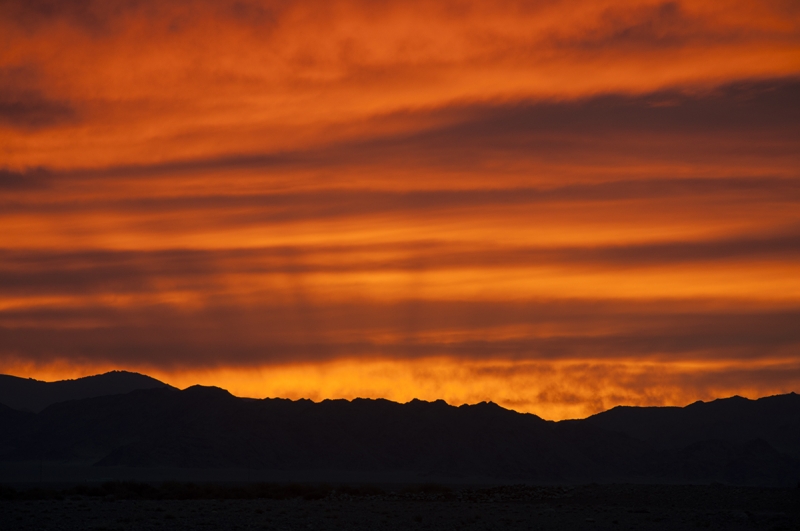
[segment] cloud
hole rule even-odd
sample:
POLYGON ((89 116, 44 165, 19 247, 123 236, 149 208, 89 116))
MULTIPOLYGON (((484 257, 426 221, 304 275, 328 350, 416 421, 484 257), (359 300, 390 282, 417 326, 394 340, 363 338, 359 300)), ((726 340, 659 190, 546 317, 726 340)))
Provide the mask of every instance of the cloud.
POLYGON ((736 25, 732 27, 710 21, 707 13, 699 12, 697 4, 692 2, 666 1, 628 5, 612 5, 605 7, 593 25, 588 27, 580 34, 563 40, 560 45, 569 48, 574 47, 593 51, 615 49, 642 50, 642 49, 675 51, 699 44, 722 44, 751 39, 764 36, 751 33, 745 24, 736 25))
POLYGON ((41 30, 46 27, 60 22, 64 22, 81 30, 99 37, 110 37, 109 32, 113 29, 119 29, 132 19, 143 18, 151 22, 160 22, 173 31, 182 31, 181 19, 192 18, 192 12, 201 12, 203 17, 211 14, 222 15, 230 22, 253 25, 261 28, 268 27, 291 2, 237 1, 215 2, 204 0, 178 0, 167 5, 152 1, 130 0, 113 0, 109 1, 91 0, 6 0, 3 4, 3 9, 8 16, 31 31, 41 30))
POLYGON ((296 151, 349 138, 373 118, 404 112, 436 109, 455 104, 572 100, 612 93, 636 95, 679 87, 704 90, 737 81, 796 76, 797 14, 780 2, 743 2, 727 9, 704 1, 665 2, 546 2, 527 7, 518 2, 338 2, 223 2, 83 1, 4 2, 1 7, 5 39, 17 52, 2 68, 30 67, 40 73, 40 99, 12 103, 30 117, 57 116, 65 120, 78 108, 86 136, 70 134, 71 127, 26 133, 29 141, 15 143, 11 163, 18 167, 37 165, 76 167, 155 163, 200 155, 216 158, 245 153, 296 151))
POLYGON ((49 186, 52 173, 42 168, 37 168, 23 171, 16 171, 0 169, 0 192, 5 192, 17 190, 22 190, 41 189, 49 186))
POLYGON ((202 288, 218 285, 219 279, 237 275, 255 278, 273 275, 339 274, 394 272, 420 272, 482 269, 486 274, 516 268, 556 267, 565 270, 610 270, 616 272, 641 268, 663 268, 677 265, 776 260, 794 262, 800 260, 800 231, 782 234, 738 237, 710 240, 608 245, 529 247, 415 241, 379 244, 286 246, 266 248, 205 250, 180 249, 149 251, 120 251, 100 250, 78 251, 0 251, 0 294, 10 297, 35 294, 158 293, 164 285, 188 287, 202 295, 202 288))
MULTIPOLYGON (((416 212, 457 212, 465 209, 515 207, 560 204, 593 204, 641 200, 720 199, 736 200, 745 197, 751 201, 758 199, 768 203, 796 201, 800 196, 800 180, 768 178, 662 179, 613 181, 601 183, 584 183, 555 187, 457 190, 452 189, 399 191, 366 189, 322 190, 291 192, 232 194, 220 190, 218 194, 151 197, 110 198, 96 196, 89 198, 56 196, 56 190, 51 200, 38 196, 29 201, 9 200, 3 205, 5 213, 80 214, 111 212, 143 215, 157 213, 189 214, 199 212, 224 217, 214 221, 219 224, 280 223, 296 221, 385 215, 409 215, 416 212)), ((48 172, 39 170, 26 173, 4 172, 3 180, 8 190, 25 190, 34 186, 44 186, 48 172)))
POLYGON ((800 138, 800 111, 794 103, 800 96, 800 81, 791 78, 756 82, 738 82, 698 93, 680 89, 664 90, 638 95, 609 94, 568 101, 520 101, 502 104, 472 103, 374 117, 364 132, 351 139, 304 149, 169 161, 155 164, 114 166, 97 169, 86 168, 63 173, 84 176, 156 176, 228 169, 273 169, 281 171, 303 168, 329 168, 382 164, 463 168, 497 163, 504 157, 515 165, 528 160, 562 162, 579 154, 583 160, 570 161, 588 166, 604 162, 617 164, 631 157, 651 161, 678 159, 694 162, 706 158, 714 162, 738 160, 743 154, 762 158, 791 157, 800 138), (403 131, 386 135, 382 120, 388 124, 404 122, 403 131))
POLYGON ((88 300, 78 306, 6 309, 0 312, 0 336, 5 360, 20 356, 41 362, 63 358, 82 363, 130 365, 138 363, 190 369, 330 361, 338 359, 422 359, 445 356, 457 360, 553 361, 558 360, 586 361, 591 360, 664 363, 724 360, 741 362, 793 360, 800 340, 794 324, 800 314, 796 307, 761 308, 740 304, 733 308, 706 306, 696 301, 653 302, 585 300, 557 301, 438 301, 434 300, 326 302, 314 299, 302 306, 278 292, 275 300, 238 305, 233 297, 218 297, 196 307, 171 304, 110 305, 88 300))
POLYGON ((39 87, 41 75, 38 69, 32 66, 24 66, 4 67, 0 64, 0 128, 5 127, 34 130, 61 125, 78 123, 80 117, 76 108, 68 100, 49 97, 43 93, 39 87))
POLYGON ((0 124, 9 125, 13 127, 34 129, 73 122, 77 119, 75 109, 66 102, 49 100, 38 94, 33 93, 23 94, 7 94, 0 93, 0 124))

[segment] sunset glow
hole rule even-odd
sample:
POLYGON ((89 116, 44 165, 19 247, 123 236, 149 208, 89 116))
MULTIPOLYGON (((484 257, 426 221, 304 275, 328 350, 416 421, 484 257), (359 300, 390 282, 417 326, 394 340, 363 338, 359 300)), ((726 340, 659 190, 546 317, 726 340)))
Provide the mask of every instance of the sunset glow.
POLYGON ((119 369, 143 372, 177 386, 213 384, 250 397, 440 399, 455 404, 489 401, 551 419, 582 417, 621 404, 674 405, 735 394, 753 397, 800 390, 800 3, 781 1, 596 1, 558 2, 178 1, 19 1, 0 2, 0 373, 54 380, 119 369))

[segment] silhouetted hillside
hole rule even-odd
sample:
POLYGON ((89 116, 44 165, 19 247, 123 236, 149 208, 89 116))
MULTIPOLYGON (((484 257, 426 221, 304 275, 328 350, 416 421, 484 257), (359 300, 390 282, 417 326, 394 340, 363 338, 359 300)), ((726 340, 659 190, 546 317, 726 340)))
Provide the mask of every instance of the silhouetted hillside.
POLYGON ((724 441, 731 444, 744 444, 760 438, 779 451, 800 460, 800 395, 792 393, 752 400, 737 396, 708 402, 697 402, 685 407, 640 407, 620 406, 588 418, 585 422, 594 426, 626 434, 643 441, 659 449, 677 449, 709 440, 724 441))
POLYGON ((141 374, 123 371, 113 371, 104 374, 75 379, 52 382, 47 382, 6 375, 0 375, 0 403, 17 410, 38 412, 52 404, 65 401, 108 395, 129 393, 134 390, 156 388, 169 386, 153 378, 141 374))
MULTIPOLYGON (((347 470, 407 470, 456 476, 464 474, 523 478, 530 477, 566 478, 608 473, 613 467, 590 456, 601 443, 617 450, 637 445, 627 437, 597 432, 591 437, 529 415, 522 415, 489 403, 455 408, 440 401, 431 403, 415 401, 403 405, 384 400, 325 401, 321 403, 275 399, 255 400, 237 398, 220 389, 196 386, 183 391, 162 389, 55 404, 40 413, 27 441, 7 459, 96 459, 99 465, 209 467, 247 467, 283 470, 318 469, 347 470)), ((603 459, 614 459, 607 451, 603 459)), ((578 428, 579 432, 599 430, 578 428)))
POLYGON ((754 401, 737 398, 679 408, 618 408, 582 421, 550 422, 533 415, 516 413, 491 403, 454 407, 441 401, 400 404, 384 400, 327 400, 319 403, 303 400, 237 398, 219 388, 195 386, 182 391, 166 387, 57 403, 34 415, 0 408, 0 460, 9 461, 95 462, 96 466, 230 468, 284 471, 362 471, 380 475, 401 471, 421 477, 479 478, 509 481, 600 481, 721 482, 763 484, 795 484, 800 477, 795 432, 784 430, 800 422, 800 403, 795 394, 754 401))

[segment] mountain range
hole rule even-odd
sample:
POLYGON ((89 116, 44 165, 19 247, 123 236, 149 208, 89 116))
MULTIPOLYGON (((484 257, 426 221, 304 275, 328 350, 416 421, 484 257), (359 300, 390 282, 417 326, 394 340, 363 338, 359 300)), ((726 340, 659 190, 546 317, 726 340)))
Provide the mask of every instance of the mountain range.
POLYGON ((71 381, 48 383, 0 376, 0 415, 0 462, 82 462, 98 467, 236 468, 290 473, 303 471, 368 472, 378 478, 400 472, 420 478, 514 482, 659 482, 794 485, 800 480, 800 396, 793 393, 752 400, 738 397, 695 403, 685 407, 618 407, 585 419, 555 422, 505 409, 491 402, 455 407, 442 401, 428 402, 417 400, 402 404, 380 399, 328 400, 317 403, 307 400, 237 398, 220 388, 195 386, 180 390, 139 374, 116 372, 71 381))

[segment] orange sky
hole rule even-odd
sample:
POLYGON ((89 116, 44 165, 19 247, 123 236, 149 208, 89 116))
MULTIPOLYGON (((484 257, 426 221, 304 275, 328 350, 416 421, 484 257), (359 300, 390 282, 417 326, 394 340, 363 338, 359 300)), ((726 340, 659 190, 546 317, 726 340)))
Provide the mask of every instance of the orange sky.
POLYGON ((146 372, 176 385, 216 384, 246 396, 329 397, 443 398, 454 404, 487 400, 552 419, 579 417, 619 404, 679 404, 733 394, 755 396, 800 390, 800 5, 789 0, 724 2, 469 2, 20 0, 0 3, 0 372, 53 380, 118 368, 146 372))

